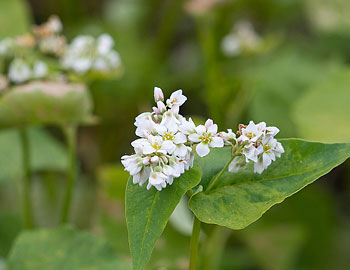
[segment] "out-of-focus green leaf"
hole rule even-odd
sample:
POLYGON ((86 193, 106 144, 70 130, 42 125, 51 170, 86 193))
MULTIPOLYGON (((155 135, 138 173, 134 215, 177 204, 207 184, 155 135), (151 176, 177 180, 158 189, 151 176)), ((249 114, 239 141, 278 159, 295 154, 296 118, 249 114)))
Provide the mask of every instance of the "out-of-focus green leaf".
POLYGON ((15 215, 9 213, 1 212, 0 215, 0 240, 1 238, 0 245, 0 258, 3 257, 5 258, 10 250, 12 243, 21 230, 21 222, 19 218, 15 215))
POLYGON ((140 186, 132 183, 132 177, 129 178, 126 193, 126 216, 128 228, 131 254, 133 259, 133 270, 143 270, 150 257, 156 241, 160 236, 166 225, 170 216, 181 199, 186 192, 197 185, 200 181, 201 173, 199 169, 194 167, 176 179, 174 179, 174 183, 161 191, 159 191, 154 188, 147 190, 145 186, 140 186))
MULTIPOLYGON (((29 128, 29 140, 31 152, 31 165, 33 171, 49 171, 53 170, 58 171, 65 171, 67 167, 66 152, 64 147, 47 133, 45 130, 38 128, 29 128)), ((17 130, 9 129, 11 130, 2 130, 0 133, 0 181, 3 180, 16 178, 22 174, 22 153, 19 135, 17 130)))
POLYGON ((123 167, 121 165, 117 166, 113 165, 114 166, 104 166, 99 169, 98 178, 102 189, 105 194, 114 199, 124 199, 125 197, 125 189, 129 175, 129 173, 125 171, 123 167))
POLYGON ((273 54, 265 57, 256 63, 252 63, 244 71, 244 88, 248 91, 252 91, 254 95, 248 108, 250 118, 257 122, 264 121, 272 125, 279 127, 281 131, 281 136, 286 137, 294 137, 298 135, 298 131, 291 116, 292 104, 296 102, 303 92, 314 83, 318 81, 330 72, 331 66, 328 62, 324 63, 315 57, 312 57, 299 50, 289 48, 280 50, 273 54))
POLYGON ((15 87, 5 94, 0 100, 0 127, 9 127, 25 125, 52 124, 56 124, 60 125, 86 123, 91 120, 92 103, 88 92, 83 85, 77 84, 71 84, 51 82, 34 82, 21 86, 15 87))
POLYGON ((6 37, 10 36, 12 37, 18 35, 25 34, 29 29, 30 24, 28 8, 27 7, 27 2, 23 0, 0 0, 0 40, 6 37))
MULTIPOLYGON (((225 172, 216 186, 208 194, 201 192, 191 197, 189 205, 194 214, 202 221, 206 223, 215 224, 234 229, 243 229, 258 219, 270 208, 274 205, 281 202, 298 191, 327 173, 332 169, 345 161, 350 155, 350 144, 326 144, 309 142, 295 139, 281 140, 285 150, 285 153, 265 171, 261 175, 253 173, 252 168, 249 167, 236 173, 225 172)), ((217 161, 212 160, 213 163, 217 161)))
POLYGON ((53 229, 41 229, 30 231, 25 231, 17 238, 9 256, 8 268, 12 270, 37 270, 41 269, 50 270, 84 270, 82 269, 100 270, 131 269, 131 265, 123 261, 117 257, 110 245, 103 240, 99 239, 87 232, 79 231, 69 226, 53 229))
POLYGON ((275 270, 286 269, 294 269, 293 264, 304 240, 304 233, 301 226, 293 224, 275 224, 268 227, 256 229, 245 234, 245 242, 257 259, 266 269, 275 270))
POLYGON ((305 93, 295 105, 293 109, 293 116, 299 130, 301 137, 310 140, 330 142, 350 142, 350 107, 349 103, 350 99, 350 70, 345 70, 332 75, 329 78, 314 86, 306 93, 305 93))

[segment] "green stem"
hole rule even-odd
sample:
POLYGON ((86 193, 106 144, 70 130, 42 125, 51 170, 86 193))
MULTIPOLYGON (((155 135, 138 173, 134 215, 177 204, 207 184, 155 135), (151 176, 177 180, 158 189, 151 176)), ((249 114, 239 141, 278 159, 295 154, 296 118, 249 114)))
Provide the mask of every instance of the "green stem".
POLYGON ((216 183, 220 178, 222 175, 228 168, 233 159, 238 155, 234 154, 232 154, 230 159, 226 164, 224 168, 216 175, 216 177, 211 180, 206 190, 206 192, 208 192, 214 187, 216 183))
POLYGON ((68 220, 69 212, 71 204, 72 198, 73 188, 76 178, 76 127, 74 126, 68 126, 63 128, 66 138, 69 150, 68 154, 68 158, 69 166, 67 174, 66 188, 61 217, 61 223, 66 223, 68 220))
POLYGON ((22 159, 24 175, 23 178, 23 207, 25 227, 28 228, 32 228, 33 226, 32 207, 31 200, 31 196, 30 192, 31 188, 31 182, 32 174, 30 164, 30 150, 28 134, 26 128, 25 129, 24 127, 19 130, 21 142, 22 150, 22 159))
POLYGON ((190 270, 196 270, 197 268, 198 251, 199 237, 200 231, 200 227, 201 223, 195 215, 194 217, 193 228, 191 240, 190 245, 190 270))

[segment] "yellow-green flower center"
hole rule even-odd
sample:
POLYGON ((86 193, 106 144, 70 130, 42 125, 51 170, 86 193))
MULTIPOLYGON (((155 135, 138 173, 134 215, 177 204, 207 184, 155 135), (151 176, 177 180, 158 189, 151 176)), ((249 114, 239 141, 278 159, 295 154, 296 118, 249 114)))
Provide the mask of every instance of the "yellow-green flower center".
POLYGON ((211 134, 212 133, 208 133, 204 132, 202 135, 201 137, 200 135, 200 140, 204 143, 208 144, 209 143, 212 141, 211 134))
POLYGON ((175 137, 170 133, 165 133, 167 134, 164 134, 163 138, 164 140, 168 140, 173 141, 175 137))

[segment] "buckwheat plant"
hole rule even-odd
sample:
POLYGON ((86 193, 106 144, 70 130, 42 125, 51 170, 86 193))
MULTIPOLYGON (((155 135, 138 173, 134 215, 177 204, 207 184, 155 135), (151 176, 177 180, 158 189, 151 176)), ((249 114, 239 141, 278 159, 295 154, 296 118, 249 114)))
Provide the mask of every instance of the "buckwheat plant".
POLYGON ((23 35, 0 40, 0 128, 15 127, 19 129, 23 154, 23 211, 25 224, 28 229, 36 224, 32 213, 31 190, 31 184, 32 174, 30 164, 30 148, 27 130, 29 126, 50 124, 59 126, 64 132, 69 150, 68 157, 69 167, 67 171, 66 191, 61 212, 61 222, 65 224, 68 220, 73 193, 74 182, 76 178, 76 151, 77 129, 78 125, 94 123, 92 115, 92 101, 86 86, 94 79, 103 78, 116 78, 120 73, 122 66, 120 56, 114 48, 114 40, 109 34, 103 34, 96 38, 86 35, 77 36, 70 44, 62 33, 63 27, 61 20, 56 16, 51 16, 46 23, 32 27, 31 31, 23 35))
POLYGON ((279 141, 274 137, 279 133, 279 129, 262 122, 256 124, 251 120, 248 125, 240 124, 236 133, 230 129, 218 133, 218 127, 210 118, 202 125, 196 125, 192 120, 181 115, 180 108, 187 100, 182 91, 177 89, 166 101, 161 89, 155 86, 154 93, 155 105, 152 112, 145 112, 136 117, 135 123, 137 139, 131 143, 135 153, 123 156, 121 162, 130 175, 126 190, 126 215, 133 266, 135 270, 144 269, 156 242, 162 233, 171 215, 183 196, 187 194, 189 201, 189 207, 193 214, 193 228, 190 246, 190 269, 197 269, 197 257, 201 222, 215 224, 236 230, 244 228, 260 218, 269 208, 295 193, 350 157, 350 144, 328 144, 309 142, 298 139, 284 139, 279 141))

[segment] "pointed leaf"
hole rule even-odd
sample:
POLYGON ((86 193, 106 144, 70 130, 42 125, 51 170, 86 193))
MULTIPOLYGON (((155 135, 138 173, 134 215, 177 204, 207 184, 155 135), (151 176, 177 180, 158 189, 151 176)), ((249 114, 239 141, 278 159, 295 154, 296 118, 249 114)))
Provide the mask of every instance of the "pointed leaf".
MULTIPOLYGON (((255 174, 250 166, 248 168, 237 173, 224 173, 218 184, 207 194, 202 192, 192 197, 189 204, 191 209, 200 220, 207 223, 216 224, 234 229, 242 229, 260 218, 269 208, 285 199, 329 172, 329 171, 343 162, 350 156, 350 144, 328 144, 309 142, 296 139, 281 140, 286 152, 265 171, 261 175, 255 174)), ((212 163, 217 162, 213 158, 212 163)))
POLYGON ((185 193, 190 189, 196 186, 200 182, 201 174, 199 168, 193 168, 174 180, 173 184, 158 192, 155 188, 147 190, 145 185, 140 187, 139 185, 133 184, 131 176, 129 179, 126 191, 126 215, 131 253, 133 260, 133 269, 138 270, 143 269, 150 257, 156 241, 162 233, 167 223, 169 218, 177 205, 185 193))

